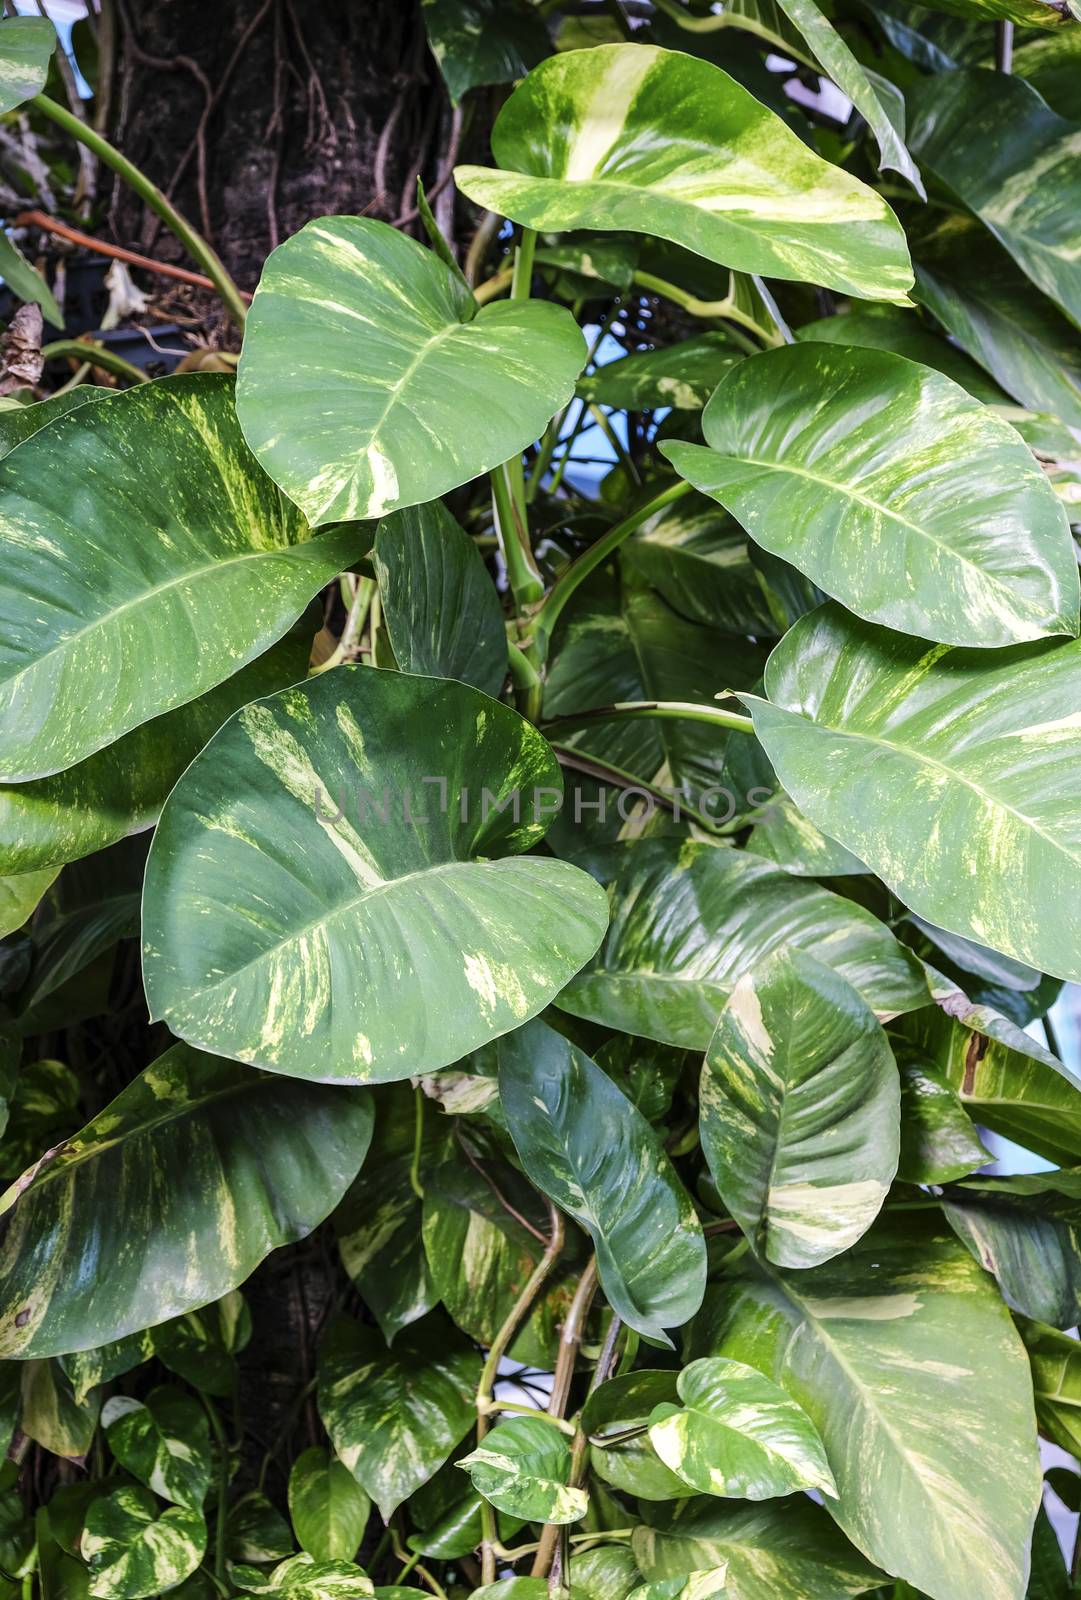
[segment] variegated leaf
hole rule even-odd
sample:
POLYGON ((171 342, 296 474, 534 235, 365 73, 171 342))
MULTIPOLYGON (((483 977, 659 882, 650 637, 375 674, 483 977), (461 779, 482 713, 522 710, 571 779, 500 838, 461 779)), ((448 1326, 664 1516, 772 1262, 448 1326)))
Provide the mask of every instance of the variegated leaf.
POLYGON ((0 784, 0 864, 22 875, 82 858, 153 825, 170 788, 227 717, 251 700, 305 678, 311 643, 319 624, 309 609, 283 639, 237 674, 192 702, 138 727, 66 771, 28 783, 0 784))
POLYGON ((0 114, 11 111, 41 91, 45 83, 52 54, 57 42, 56 31, 51 21, 43 14, 39 17, 6 17, 0 27, 0 114))
POLYGON ((977 67, 922 77, 910 91, 910 141, 922 164, 942 180, 997 238, 1031 280, 1076 323, 1081 323, 1081 264, 1077 244, 1077 212, 1081 194, 1081 127, 1055 114, 1031 85, 1015 77, 977 67))
POLYGON ((898 1177, 904 1182, 924 1185, 944 1183, 972 1173, 993 1159, 981 1143, 974 1124, 947 1078, 919 1051, 897 1042, 896 1052, 901 1082, 901 1129, 898 1177))
POLYGON ((117 1461, 161 1498, 196 1511, 200 1510, 210 1484, 212 1467, 208 1420, 201 1403, 188 1393, 168 1386, 153 1389, 143 1402, 127 1395, 114 1395, 104 1404, 101 1419, 109 1447, 117 1461))
POLYGON ((314 220, 270 254, 251 308, 238 374, 237 409, 245 435, 258 460, 315 525, 381 516, 397 508, 430 501, 515 455, 539 437, 551 417, 569 400, 586 355, 584 339, 567 311, 550 303, 513 301, 477 307, 469 288, 435 255, 387 224, 356 216, 314 220))
POLYGON ((661 1460, 651 1442, 648 1429, 649 1419, 659 1406, 673 1406, 678 1399, 675 1371, 640 1369, 608 1379, 589 1394, 581 1414, 581 1426, 589 1441, 592 1473, 622 1493, 648 1501, 657 1501, 687 1498, 694 1490, 661 1460))
POLYGON ((441 1068, 536 1014, 597 948, 608 916, 603 892, 588 875, 565 862, 516 854, 540 839, 562 790, 558 766, 546 741, 515 712, 462 683, 347 665, 244 709, 219 732, 172 790, 151 846, 144 893, 144 982, 151 1011, 180 1036, 277 1072, 334 1083, 394 1080, 441 1068))
POLYGON ((305 1552, 287 1557, 266 1576, 253 1569, 246 1569, 246 1575, 251 1574, 242 1586, 250 1593, 289 1595, 294 1600, 367 1600, 376 1594, 372 1581, 362 1569, 348 1560, 320 1560, 305 1552))
POLYGON ((372 554, 385 624, 398 667, 407 673, 459 679, 497 697, 507 674, 507 639, 498 595, 475 544, 439 500, 398 512, 380 522, 372 554))
POLYGON ((873 1588, 882 1575, 861 1556, 831 1522, 823 1509, 803 1495, 779 1503, 739 1504, 700 1496, 671 1506, 648 1506, 645 1521, 634 1529, 631 1548, 642 1573, 652 1582, 685 1577, 691 1572, 726 1566, 726 1600, 777 1600, 781 1596, 799 1596, 801 1600, 851 1600, 873 1588))
POLYGON ((556 233, 578 228, 643 232, 673 241, 718 264, 782 279, 806 279, 869 299, 897 300, 911 287, 912 277, 903 233, 888 205, 869 187, 814 155, 792 131, 724 71, 692 56, 640 44, 619 44, 560 54, 536 68, 503 106, 492 133, 492 149, 500 170, 468 166, 456 169, 457 184, 472 200, 529 227, 556 233))
POLYGON ((498 1053, 500 1097, 507 1125, 529 1179, 589 1232, 594 1243, 601 1286, 613 1310, 631 1327, 662 1344, 670 1343, 664 1330, 683 1325, 699 1308, 705 1284, 706 1254, 700 1221, 655 1132, 622 1092, 589 1057, 543 1023, 535 1022, 501 1040, 498 1053))
POLYGON ((808 880, 800 879, 749 853, 698 842, 661 838, 631 841, 612 848, 598 865, 611 880, 611 928, 596 958, 557 996, 560 1009, 619 1030, 687 1048, 706 1050, 721 1010, 739 978, 776 949, 786 946, 809 949, 850 983, 881 1018, 912 1010, 926 1003, 926 979, 917 961, 870 912, 808 880))
POLYGON ((1081 1457, 1081 1342, 1074 1336, 1019 1316, 1017 1323, 1029 1356, 1037 1419, 1041 1432, 1054 1443, 1075 1457, 1081 1457))
POLYGON ((1075 1328, 1081 1319, 1081 1168, 1047 1173, 1021 1173, 1002 1178, 988 1176, 950 1185, 943 1193, 943 1209, 949 1223, 976 1260, 994 1277, 1008 1305, 1027 1316, 1060 1329, 1075 1328))
POLYGON ((252 458, 235 419, 232 378, 222 375, 183 375, 136 387, 70 413, 34 434, 0 463, 0 777, 11 782, 43 777, 73 766, 130 730, 193 700, 262 654, 299 616, 314 594, 364 549, 365 535, 357 528, 333 529, 316 540, 252 458), (73 474, 82 485, 76 503, 69 492, 73 474))
POLYGON ((271 1249, 305 1235, 332 1210, 359 1169, 370 1137, 372 1103, 365 1092, 291 1083, 177 1045, 151 1065, 79 1134, 45 1156, 0 1199, 0 1355, 22 1357, 92 1348, 214 1300, 245 1279, 271 1249), (98 1264, 94 1274, 85 1272, 88 1259, 98 1264))
POLYGON ((805 1412, 768 1378, 750 1366, 718 1357, 708 1357, 692 1362, 678 1375, 677 1388, 682 1405, 662 1404, 651 1415, 648 1438, 663 1463, 698 1492, 728 1498, 763 1500, 811 1488, 835 1498, 836 1489, 819 1434, 805 1412))
POLYGON ((626 1600, 723 1600, 731 1595, 726 1583, 728 1567, 727 1563, 719 1567, 693 1572, 670 1579, 663 1579, 636 1587, 626 1600))
POLYGON ((288 1484, 288 1499, 290 1514, 299 1544, 317 1561, 351 1560, 358 1550, 370 1512, 370 1501, 345 1464, 325 1448, 317 1445, 301 1453, 291 1467, 288 1484))
POLYGON ((483 1443, 456 1464, 469 1474, 475 1488, 495 1507, 525 1520, 561 1525, 579 1521, 586 1513, 589 1497, 583 1489, 569 1486, 571 1455, 568 1438, 546 1417, 511 1416, 487 1433, 483 1443))
MULTIPOLYGON (((1006 397, 1000 387, 967 355, 947 338, 931 330, 921 318, 918 310, 879 305, 860 306, 802 325, 794 334, 799 342, 818 342, 858 349, 885 350, 946 375, 975 398, 991 405, 1001 404, 1006 397)), ((973 253, 964 252, 964 267, 975 264, 973 253)), ((983 237, 978 225, 973 225, 975 235, 983 237)))
POLYGON ((237 1290, 232 1290, 215 1301, 155 1327, 152 1334, 153 1353, 169 1370, 178 1374, 203 1394, 227 1398, 232 1396, 236 1381, 236 1355, 246 1347, 252 1335, 252 1319, 243 1295, 237 1290))
POLYGON ((839 1495, 827 1508, 865 1556, 935 1600, 1023 1600, 1030 1534, 1040 1497, 1041 1479, 1027 1363, 1005 1307, 985 1273, 941 1223, 925 1225, 917 1213, 884 1220, 847 1253, 812 1271, 780 1273, 744 1258, 724 1285, 711 1293, 695 1331, 693 1354, 720 1354, 749 1363, 773 1378, 806 1410, 822 1436, 839 1495))
POLYGON ((206 1547, 207 1527, 200 1512, 173 1505, 162 1512, 153 1494, 144 1487, 125 1486, 93 1502, 88 1510, 80 1548, 90 1567, 90 1594, 97 1600, 141 1600, 177 1586, 197 1569, 206 1547))
POLYGON ((1070 776, 1081 752, 1081 724, 1076 711, 1081 687, 1081 642, 1042 641, 994 652, 926 647, 921 641, 873 627, 830 605, 802 619, 771 655, 765 681, 769 701, 749 700, 757 733, 787 790, 812 820, 865 861, 912 910, 936 924, 1060 978, 1081 979, 1081 808, 1070 776))
POLYGON ((699 1088, 702 1146, 721 1198, 753 1244, 770 1262, 801 1269, 817 1265, 851 1247, 874 1221, 894 1180, 899 1154, 899 1079, 885 1033, 862 997, 840 976, 804 950, 783 947, 742 978, 727 1001, 706 1054, 699 1088))
POLYGON ((377 1330, 342 1317, 332 1324, 320 1350, 318 1400, 320 1415, 338 1455, 377 1506, 385 1519, 439 1469, 475 1419, 474 1398, 482 1367, 480 1353, 439 1314, 400 1333, 389 1352, 377 1330))
POLYGON ((526 0, 423 0, 423 17, 429 43, 452 98, 457 102, 474 87, 511 82, 521 77, 551 50, 545 21, 526 0))
POLYGON ((578 380, 577 393, 588 402, 629 410, 663 408, 694 411, 701 409, 730 369, 743 357, 724 332, 711 331, 659 348, 633 353, 603 365, 578 380))
POLYGON ((781 631, 769 605, 766 587, 749 553, 747 537, 737 522, 709 497, 691 494, 660 511, 620 548, 620 562, 645 578, 680 616, 724 633, 769 638, 781 631))
POLYGON ((112 391, 92 384, 82 384, 74 389, 62 391, 43 400, 26 405, 12 403, 0 412, 0 457, 5 456, 19 444, 52 422, 85 404, 107 398, 112 391))
POLYGON ((628 1600, 633 1590, 641 1583, 641 1576, 630 1548, 613 1543, 589 1548, 573 1555, 574 1600, 628 1600))
POLYGON ((886 351, 806 343, 763 353, 741 363, 722 384, 702 415, 706 446, 675 442, 660 447, 682 476, 725 506, 762 547, 787 560, 859 615, 908 633, 949 643, 1000 646, 1045 635, 1078 632, 1079 584, 1067 517, 1042 471, 1015 430, 941 374, 886 351))

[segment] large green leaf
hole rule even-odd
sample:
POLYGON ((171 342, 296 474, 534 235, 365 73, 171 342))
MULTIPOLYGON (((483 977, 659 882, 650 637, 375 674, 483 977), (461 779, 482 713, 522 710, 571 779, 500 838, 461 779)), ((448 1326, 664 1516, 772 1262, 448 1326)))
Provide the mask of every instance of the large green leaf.
POLYGON ((510 1132, 529 1179, 590 1233, 595 1247, 601 1285, 612 1308, 630 1327, 662 1343, 668 1343, 664 1329, 683 1325, 698 1310, 705 1287, 706 1255, 700 1221, 653 1128, 591 1058, 539 1021, 503 1039, 499 1049, 500 1098, 510 1132))
POLYGON ((1019 1143, 1054 1163, 1081 1164, 1081 1081, 1027 1033, 989 1007, 976 1005, 950 983, 935 979, 934 988, 937 1004, 911 1013, 895 1022, 894 1028, 942 1075, 975 1122, 1019 1143))
POLYGON ((206 1525, 200 1512, 176 1506, 161 1510, 152 1493, 147 1488, 124 1486, 90 1504, 80 1546, 91 1572, 90 1593, 97 1600, 141 1600, 177 1586, 197 1569, 206 1547, 206 1525))
POLYGON ((804 343, 766 352, 741 363, 724 381, 702 415, 707 447, 668 441, 660 448, 685 479, 723 504, 765 549, 794 563, 820 587, 860 615, 907 633, 951 643, 998 645, 1078 630, 1079 585, 1067 519, 1044 474, 1017 433, 944 375, 885 351, 804 343))
POLYGON ((772 637, 778 630, 760 573, 750 557, 747 538, 737 522, 708 497, 694 494, 684 497, 656 514, 621 547, 620 562, 643 576, 682 617, 726 633, 772 637))
POLYGON ((272 252, 264 267, 247 326, 237 385, 237 409, 245 435, 260 462, 316 526, 336 520, 375 517, 403 506, 427 502, 498 465, 537 439, 552 416, 569 400, 585 358, 585 341, 567 310, 549 303, 511 301, 478 307, 464 281, 433 254, 393 227, 358 216, 315 220, 272 252))
POLYGON ((377 1331, 342 1317, 333 1323, 322 1345, 319 1363, 319 1411, 337 1453, 385 1517, 437 1472, 475 1419, 474 1397, 482 1366, 478 1352, 439 1315, 400 1333, 390 1352, 377 1331))
POLYGON ((836 1490, 820 1437, 806 1413, 774 1383, 752 1367, 718 1357, 704 1357, 683 1368, 676 1382, 681 1406, 663 1402, 651 1415, 649 1439, 662 1462, 700 1493, 757 1501, 812 1488, 834 1497, 836 1490))
POLYGON ((621 1492, 649 1501, 687 1498, 694 1491, 661 1460, 649 1439, 648 1422, 657 1406, 674 1404, 679 1399, 675 1371, 645 1369, 626 1373, 604 1382, 588 1396, 580 1418, 582 1427, 589 1440, 591 1472, 621 1492))
POLYGON ((935 1600, 1020 1600, 1024 1596, 1030 1531, 1040 1497, 1041 1482, 1027 1363, 1005 1308, 989 1279, 947 1230, 891 1217, 844 1255, 808 1272, 782 1273, 761 1268, 745 1257, 736 1278, 712 1293, 696 1331, 696 1353, 721 1353, 765 1371, 805 1408, 822 1435, 840 1498, 828 1503, 831 1514, 866 1556, 935 1600))
POLYGON ((270 1250, 305 1235, 333 1209, 362 1162, 371 1128, 371 1100, 364 1091, 330 1091, 313 1084, 291 1083, 176 1045, 149 1067, 79 1134, 48 1154, 2 1197, 0 1355, 21 1357, 92 1348, 216 1299, 245 1279, 270 1250))
POLYGON ((741 354, 724 332, 710 331, 660 348, 632 353, 618 360, 606 363, 578 380, 577 393, 587 401, 628 410, 663 408, 699 411, 729 370, 741 359, 741 354))
POLYGON ((1036 291, 1008 254, 975 218, 949 214, 934 230, 920 236, 914 246, 916 257, 915 298, 930 310, 968 355, 981 364, 1011 396, 1034 410, 1049 412, 1075 428, 1081 427, 1081 334, 1050 300, 1036 291))
POLYGON ((348 665, 246 708, 221 729, 169 796, 151 848, 144 897, 144 980, 151 1011, 184 1038, 282 1073, 330 1082, 388 1081, 443 1067, 540 1011, 596 949, 606 922, 605 896, 587 875, 563 861, 515 855, 541 837, 562 788, 557 764, 545 740, 514 711, 459 683, 348 665))
POLYGON ((498 1509, 524 1520, 561 1525, 578 1521, 587 1511, 589 1497, 583 1489, 567 1486, 571 1468, 571 1452, 567 1437, 545 1417, 511 1416, 486 1434, 483 1443, 456 1464, 468 1472, 476 1490, 498 1509))
POLYGON ((380 522, 373 553, 385 623, 399 668, 405 672, 458 679, 497 697, 507 673, 507 641, 498 596, 475 544, 438 500, 398 512, 380 522))
POLYGON ((208 1422, 203 1406, 191 1395, 175 1388, 161 1387, 149 1392, 144 1402, 125 1395, 113 1395, 104 1405, 101 1419, 112 1454, 132 1475, 162 1498, 195 1511, 201 1508, 210 1484, 212 1464, 208 1422))
POLYGON ((39 93, 45 85, 50 59, 57 42, 56 31, 51 21, 42 17, 7 17, 0 26, 0 114, 10 111, 39 93))
POLYGON ((193 700, 263 653, 299 616, 313 595, 361 552, 365 536, 356 528, 335 529, 315 540, 255 462, 239 431, 227 375, 185 375, 146 384, 68 414, 34 434, 0 463, 0 775, 10 782, 45 776, 75 764, 140 724, 193 700), (81 484, 75 501, 71 481, 81 484))
MULTIPOLYGON (((678 615, 663 599, 636 580, 603 573, 584 585, 566 609, 555 637, 544 697, 544 716, 559 717, 625 702, 658 700, 713 705, 719 689, 749 687, 759 680, 763 653, 745 639, 736 639, 678 615)), ((727 734, 717 726, 688 719, 615 717, 595 719, 580 731, 559 735, 563 743, 629 773, 679 793, 693 807, 721 783, 727 734)), ((727 796, 715 796, 714 814, 727 812, 727 796)))
POLYGON ((726 999, 740 977, 780 946, 807 948, 854 986, 877 1014, 886 1017, 926 1003, 926 981, 914 958, 870 912, 810 881, 800 879, 752 854, 699 842, 657 838, 630 842, 612 849, 611 929, 597 957, 557 996, 559 1008, 619 1030, 687 1048, 705 1050, 726 999))
POLYGON ((111 745, 65 771, 27 783, 0 785, 0 864, 21 874, 79 859, 153 825, 168 792, 182 772, 226 718, 249 701, 303 679, 307 669, 311 640, 317 626, 309 611, 277 644, 234 676, 192 702, 136 728, 111 745))
POLYGON ((951 1185, 943 1194, 945 1216, 979 1263, 994 1276, 1008 1304, 1029 1317, 1058 1328, 1074 1328, 1081 1319, 1081 1169, 1041 1174, 1022 1174, 999 1179, 988 1177, 951 1185))
POLYGON ((1019 79, 975 67, 923 78, 909 94, 912 119, 909 138, 922 163, 939 177, 1001 242, 1028 277, 1075 321, 1081 323, 1081 263, 1077 249, 1077 211, 1081 190, 1080 128, 1052 111, 1033 87, 1019 79))
POLYGON ((551 47, 545 23, 528 0, 423 0, 423 15, 429 43, 453 100, 460 100, 472 87, 504 83, 519 78, 548 54, 551 47))
POLYGON ((781 1596, 799 1596, 801 1600, 848 1600, 869 1590, 880 1575, 857 1553, 820 1508, 803 1496, 775 1505, 727 1504, 712 1498, 697 1498, 669 1507, 649 1507, 647 1522, 635 1529, 631 1546, 645 1577, 656 1581, 726 1564, 727 1600, 777 1600, 781 1596))
POLYGON ((289 1473, 288 1498, 290 1514, 299 1544, 316 1560, 351 1560, 357 1552, 370 1513, 370 1500, 346 1466, 323 1446, 313 1446, 296 1458, 289 1473))
POLYGON ((492 149, 501 171, 469 166, 456 169, 457 184, 472 200, 527 226, 557 233, 577 228, 642 232, 668 239, 724 266, 784 279, 806 279, 869 299, 898 300, 912 284, 904 236, 891 210, 872 189, 815 156, 785 124, 717 66, 680 53, 634 43, 564 53, 541 64, 511 96, 493 127, 492 149))
POLYGON ((1081 748, 1077 706, 1081 683, 1081 642, 1042 641, 998 651, 928 648, 919 641, 863 623, 831 604, 800 620, 772 654, 765 679, 770 702, 752 701, 755 729, 788 792, 813 821, 863 859, 912 910, 930 921, 1058 977, 1081 979, 1081 814, 1071 776, 1081 748))
POLYGON ((813 1267, 848 1249, 869 1228, 885 1200, 898 1165, 900 1080, 886 1036, 866 1002, 846 980, 803 950, 783 946, 739 981, 724 1007, 706 1055, 700 1086, 702 1147, 720 1195, 756 1249, 780 1266, 813 1267))

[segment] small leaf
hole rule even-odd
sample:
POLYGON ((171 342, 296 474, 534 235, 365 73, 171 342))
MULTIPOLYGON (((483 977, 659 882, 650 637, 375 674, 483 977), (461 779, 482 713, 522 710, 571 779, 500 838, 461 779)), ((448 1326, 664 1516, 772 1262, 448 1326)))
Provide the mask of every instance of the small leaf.
POLYGON ((45 85, 51 57, 57 42, 56 31, 51 21, 43 17, 7 17, 0 25, 0 114, 7 113, 39 93, 45 85))
POLYGON ((722 1600, 731 1594, 726 1582, 728 1568, 727 1563, 719 1567, 688 1573, 687 1575, 645 1584, 638 1587, 628 1596, 628 1600, 722 1600))
POLYGON ((1022 1174, 1002 1179, 983 1177, 952 1185, 943 1192, 943 1209, 949 1223, 983 1268, 994 1276, 1007 1304, 1032 1319, 1060 1328, 1074 1328, 1081 1319, 1081 1170, 1066 1170, 1045 1174, 1022 1174))
POLYGON ((649 1501, 685 1498, 693 1490, 661 1460, 651 1442, 648 1430, 649 1419, 657 1408, 678 1401, 677 1372, 645 1369, 622 1374, 601 1384, 587 1398, 581 1416, 581 1425, 589 1440, 592 1472, 621 1492, 649 1501))
POLYGON ((107 1496, 94 1501, 88 1509, 81 1546, 91 1572, 90 1594, 97 1600, 140 1600, 176 1586, 197 1569, 206 1548, 206 1525, 200 1512, 175 1506, 161 1512, 153 1494, 143 1487, 122 1487, 107 1496))
POLYGON ((164 1365, 203 1393, 224 1398, 232 1395, 236 1377, 235 1355, 244 1348, 251 1336, 251 1318, 242 1294, 234 1289, 218 1300, 156 1327, 152 1334, 154 1352, 164 1365))
POLYGON ((456 1464, 468 1472, 476 1489, 495 1507, 525 1520, 562 1525, 580 1520, 586 1513, 589 1497, 583 1489, 567 1486, 572 1462, 568 1438, 549 1421, 524 1415, 511 1417, 490 1431, 480 1446, 456 1464))
POLYGON ((654 349, 636 352, 597 367, 596 371, 579 378, 576 392, 588 402, 629 410, 664 408, 695 411, 701 409, 730 369, 743 357, 724 332, 712 331, 654 349))
POLYGON ((919 1054, 903 1048, 897 1053, 901 1082, 901 1131, 898 1176, 904 1182, 923 1185, 945 1183, 975 1171, 993 1158, 980 1141, 976 1128, 956 1093, 942 1073, 919 1054))
POLYGON ((103 1407, 101 1420, 110 1449, 119 1463, 162 1498, 196 1511, 201 1508, 210 1484, 212 1465, 208 1421, 203 1407, 191 1396, 176 1388, 160 1387, 149 1392, 145 1402, 121 1395, 112 1396, 103 1407))
POLYGON ((98 1422, 101 1405, 101 1389, 93 1389, 80 1398, 76 1398, 74 1387, 57 1360, 40 1359, 26 1362, 21 1366, 22 1388, 22 1407, 20 1425, 24 1433, 54 1455, 77 1460, 83 1459, 89 1451, 98 1422))
POLYGON ((0 876, 0 939, 18 930, 25 924, 57 876, 58 867, 51 867, 43 870, 21 871, 16 875, 0 876))
POLYGON ((802 1489, 816 1489, 835 1497, 836 1488, 819 1435, 807 1414, 767 1377, 743 1363, 705 1357, 684 1368, 676 1381, 682 1408, 666 1402, 653 1410, 648 1437, 662 1462, 699 1493, 753 1500, 768 1499, 802 1489))
POLYGON ((351 1560, 359 1547, 369 1515, 370 1500, 346 1466, 322 1446, 314 1446, 297 1457, 291 1468, 288 1486, 289 1508, 297 1538, 303 1549, 318 1561, 351 1560))
POLYGON ((549 53, 551 45, 544 20, 526 0, 423 0, 423 17, 429 43, 453 101, 458 102, 474 87, 511 82, 521 77, 549 53))

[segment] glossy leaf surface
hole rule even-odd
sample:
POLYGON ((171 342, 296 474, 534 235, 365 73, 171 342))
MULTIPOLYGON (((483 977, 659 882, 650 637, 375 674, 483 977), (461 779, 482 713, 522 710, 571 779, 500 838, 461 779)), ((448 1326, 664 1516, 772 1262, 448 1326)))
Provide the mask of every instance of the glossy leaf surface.
POLYGON ((0 463, 0 687, 1 777, 12 782, 41 777, 73 766, 133 728, 195 699, 259 656, 294 623, 314 594, 362 551, 362 531, 343 527, 314 540, 253 459, 236 424, 231 378, 212 375, 186 375, 139 386, 65 415, 34 435, 0 463), (81 484, 77 507, 70 496, 72 474, 81 484), (38 596, 29 616, 25 596, 38 596))
POLYGON ((806 343, 759 355, 742 363, 726 379, 702 415, 707 447, 667 442, 662 451, 696 488, 717 498, 764 548, 798 566, 816 584, 860 615, 901 631, 950 643, 1002 645, 1055 633, 1075 634, 1078 626, 1078 577, 1065 515, 1039 466, 1015 431, 941 374, 886 352, 806 343))
POLYGON ((400 507, 428 502, 516 454, 539 437, 552 415, 569 400, 585 357, 584 341, 568 312, 547 302, 501 302, 478 309, 468 288, 433 253, 384 223, 356 216, 313 220, 269 255, 253 302, 238 374, 237 409, 245 436, 263 466, 317 527, 329 522, 377 517, 400 507), (291 377, 287 387, 280 382, 283 361, 291 377), (483 408, 484 427, 477 427, 477 405, 483 408))
POLYGON ((664 1329, 682 1325, 698 1310, 705 1284, 706 1256, 700 1222, 657 1136, 622 1092, 590 1058, 542 1023, 534 1023, 503 1040, 499 1052, 500 1097, 509 1130, 529 1178, 591 1234, 596 1252, 601 1284, 610 1304, 629 1326, 663 1344, 668 1342, 664 1329))
POLYGON ((359 1547, 370 1512, 370 1500, 346 1466, 322 1446, 313 1446, 297 1457, 290 1471, 288 1487, 288 1499, 290 1514, 299 1543, 316 1561, 351 1560, 359 1547))
POLYGON ((211 1481, 211 1454, 208 1421, 204 1409, 194 1397, 176 1388, 160 1387, 150 1392, 144 1403, 124 1395, 112 1395, 103 1408, 101 1420, 113 1455, 134 1477, 164 1499, 197 1512, 201 1508, 211 1481))
POLYGON ((1068 777, 1081 746, 1075 711, 1081 679, 1081 642, 1039 642, 1002 651, 930 650, 918 641, 859 622, 829 605, 798 623, 771 657, 765 678, 769 700, 751 705, 756 730, 786 788, 812 820, 869 864, 912 910, 938 925, 1058 977, 1081 978, 1081 813, 1068 777))
POLYGON ((537 796, 560 796, 559 770, 545 740, 515 712, 462 684, 357 667, 342 667, 242 711, 222 729, 173 790, 151 847, 144 899, 144 979, 151 1010, 184 1037, 284 1074, 331 1082, 387 1081, 443 1067, 537 1013, 596 949, 607 918, 603 893, 589 877, 566 862, 515 855, 541 838, 547 822, 537 796))
POLYGON ((702 1146, 721 1197, 754 1246, 772 1262, 797 1269, 815 1266, 849 1249, 875 1220, 895 1175, 899 1149, 899 1084, 897 1070, 884 1032, 863 998, 838 974, 801 949, 782 948, 740 980, 727 1001, 706 1054, 699 1090, 702 1146))
POLYGON ((333 1209, 363 1161, 371 1126, 371 1102, 363 1090, 336 1091, 278 1079, 177 1045, 149 1067, 83 1130, 2 1196, 0 1347, 5 1358, 92 1348, 215 1299, 245 1279, 270 1250, 306 1234, 333 1209), (93 1276, 79 1270, 87 1259, 103 1264, 93 1276))
POLYGON ((0 29, 0 114, 10 111, 40 92, 44 86, 48 71, 50 58, 57 42, 56 31, 51 21, 43 15, 39 17, 6 17, 0 29))
POLYGON ((669 239, 720 265, 779 278, 804 278, 870 299, 897 299, 912 285, 903 233, 888 206, 866 185, 821 161, 772 113, 718 67, 689 56, 638 44, 623 44, 565 53, 542 64, 513 94, 496 121, 491 144, 499 170, 462 166, 455 172, 459 188, 471 199, 526 226, 556 232, 579 228, 639 231, 669 239), (538 122, 552 131, 538 139, 538 122))
POLYGON ((584 1490, 567 1486, 572 1462, 568 1438, 543 1417, 511 1416, 487 1433, 482 1444, 456 1464, 468 1472, 475 1488, 496 1508, 526 1520, 561 1525, 578 1521, 586 1512, 589 1497, 584 1490))
POLYGON ((201 1560, 206 1546, 206 1525, 200 1512, 175 1506, 162 1510, 148 1488, 124 1486, 93 1502, 88 1511, 80 1547, 90 1566, 90 1594, 97 1600, 140 1600, 176 1586, 193 1573, 201 1560))

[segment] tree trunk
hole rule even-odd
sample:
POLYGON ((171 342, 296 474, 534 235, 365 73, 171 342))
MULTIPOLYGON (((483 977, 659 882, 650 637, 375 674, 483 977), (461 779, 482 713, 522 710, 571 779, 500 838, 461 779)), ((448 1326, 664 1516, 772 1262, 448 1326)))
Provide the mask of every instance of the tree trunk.
MULTIPOLYGON (((313 217, 333 213, 362 214, 401 224, 414 210, 417 173, 431 191, 450 170, 459 125, 426 44, 419 0, 181 0, 112 0, 117 9, 117 55, 109 119, 112 136, 126 155, 167 191, 192 223, 208 236, 243 289, 254 287, 267 252, 313 217)), ((182 252, 153 215, 119 183, 102 193, 116 241, 164 260, 182 261, 182 252)), ((448 181, 442 188, 444 220, 452 193, 448 181)))

